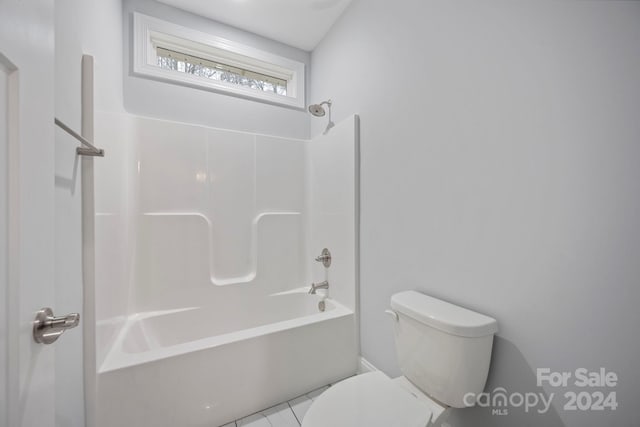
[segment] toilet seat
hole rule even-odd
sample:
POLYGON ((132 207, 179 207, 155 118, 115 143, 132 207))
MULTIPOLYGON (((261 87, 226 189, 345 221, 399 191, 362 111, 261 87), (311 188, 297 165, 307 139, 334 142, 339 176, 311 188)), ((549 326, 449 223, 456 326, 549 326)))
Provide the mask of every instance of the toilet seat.
POLYGON ((334 385, 318 397, 311 406, 304 417, 301 427, 427 427, 433 413, 430 408, 410 393, 396 384, 388 377, 380 371, 375 371, 350 378, 334 385))

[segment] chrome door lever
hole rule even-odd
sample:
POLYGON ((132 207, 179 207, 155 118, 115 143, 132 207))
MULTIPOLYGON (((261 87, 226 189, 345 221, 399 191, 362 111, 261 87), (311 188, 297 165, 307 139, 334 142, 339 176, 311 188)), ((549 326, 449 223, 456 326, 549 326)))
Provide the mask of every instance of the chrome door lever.
POLYGON ((35 320, 33 324, 33 338, 38 343, 51 344, 57 340, 66 330, 78 326, 80 319, 79 313, 73 313, 60 317, 55 317, 51 308, 45 307, 37 312, 35 320))

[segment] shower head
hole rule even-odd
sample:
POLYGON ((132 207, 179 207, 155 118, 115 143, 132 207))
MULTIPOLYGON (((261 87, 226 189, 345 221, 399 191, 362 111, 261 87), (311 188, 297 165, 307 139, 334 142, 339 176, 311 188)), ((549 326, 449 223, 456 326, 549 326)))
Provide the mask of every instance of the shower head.
POLYGON ((326 115, 326 111, 323 105, 327 105, 328 109, 328 123, 323 133, 323 134, 327 134, 327 133, 334 125, 331 119, 331 109, 332 103, 331 98, 318 104, 313 104, 308 107, 309 112, 316 117, 322 117, 326 115))
POLYGON ((308 107, 309 112, 314 116, 319 117, 324 117, 326 113, 323 107, 319 104, 313 104, 308 107))
POLYGON ((326 104, 330 109, 331 105, 331 100, 327 100, 322 102, 318 104, 313 104, 308 107, 309 112, 314 116, 317 117, 321 117, 325 116, 326 112, 322 105, 326 104))

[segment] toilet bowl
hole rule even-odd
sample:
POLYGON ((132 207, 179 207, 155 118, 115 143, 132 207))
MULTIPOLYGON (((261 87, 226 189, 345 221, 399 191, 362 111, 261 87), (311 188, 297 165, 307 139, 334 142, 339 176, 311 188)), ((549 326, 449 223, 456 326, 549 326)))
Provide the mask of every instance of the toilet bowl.
POLYGON ((302 427, 426 427, 442 420, 450 407, 461 408, 475 404, 475 398, 470 398, 469 393, 474 396, 484 389, 488 372, 494 335, 497 331, 497 322, 492 318, 414 291, 406 291, 391 296, 391 310, 387 310, 395 321, 394 331, 398 360, 403 376, 393 379, 378 371, 352 377, 335 384, 318 397, 310 407, 303 420, 302 427))

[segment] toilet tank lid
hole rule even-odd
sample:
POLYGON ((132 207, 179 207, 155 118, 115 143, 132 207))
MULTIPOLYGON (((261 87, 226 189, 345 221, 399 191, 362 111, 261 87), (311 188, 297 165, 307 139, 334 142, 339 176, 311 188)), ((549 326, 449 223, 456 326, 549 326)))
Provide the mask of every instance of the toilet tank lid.
POLYGON ((415 291, 404 291, 393 295, 391 299, 391 307, 396 311, 432 327, 451 334, 464 337, 480 337, 495 334, 498 329, 496 320, 492 318, 456 305, 443 301, 415 291))

